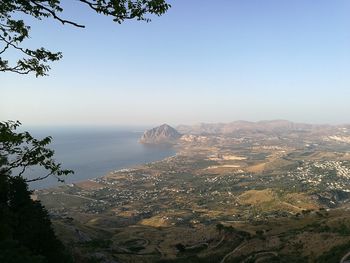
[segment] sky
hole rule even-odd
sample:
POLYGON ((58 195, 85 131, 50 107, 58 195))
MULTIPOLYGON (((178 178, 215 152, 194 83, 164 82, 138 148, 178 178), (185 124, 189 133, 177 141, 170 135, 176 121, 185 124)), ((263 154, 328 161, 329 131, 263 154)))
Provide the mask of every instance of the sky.
POLYGON ((275 119, 285 119, 298 122, 317 123, 350 123, 350 0, 216 0, 171 0, 172 8, 163 16, 153 18, 151 23, 129 21, 120 25, 115 23, 109 18, 96 14, 74 0, 62 0, 64 11, 61 16, 86 25, 84 30, 67 25, 63 26, 54 20, 31 21, 31 39, 25 43, 32 47, 45 47, 53 51, 62 51, 65 58, 50 65, 52 69, 47 77, 35 78, 34 74, 26 76, 0 72, 0 120, 18 120, 27 125, 123 125, 192 124, 203 122, 228 122, 236 120, 253 121, 275 119))

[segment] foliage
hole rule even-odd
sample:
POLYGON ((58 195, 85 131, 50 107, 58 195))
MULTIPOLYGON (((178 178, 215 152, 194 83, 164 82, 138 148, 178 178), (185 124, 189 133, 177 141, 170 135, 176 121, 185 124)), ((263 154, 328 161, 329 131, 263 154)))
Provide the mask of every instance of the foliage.
POLYGON ((48 213, 40 203, 39 201, 33 201, 30 196, 31 194, 25 181, 21 176, 10 177, 5 175, 3 170, 0 173, 0 186, 1 192, 0 207, 0 249, 3 253, 0 253, 0 262, 27 262, 42 263, 49 262, 55 263, 72 262, 70 256, 66 253, 63 245, 56 237, 52 228, 48 213))
POLYGON ((21 123, 10 121, 8 122, 0 122, 0 246, 2 253, 0 253, 0 262, 31 262, 38 263, 51 262, 56 263, 71 262, 70 257, 65 254, 65 250, 63 245, 56 237, 52 228, 48 213, 44 208, 39 201, 32 201, 30 192, 26 182, 40 180, 52 175, 56 176, 60 180, 59 176, 71 174, 73 172, 69 170, 62 170, 59 165, 53 159, 54 151, 45 147, 50 143, 51 138, 47 137, 41 140, 36 139, 27 132, 15 132, 21 123), (29 180, 24 179, 23 175, 27 168, 36 165, 42 166, 47 171, 47 175, 29 180))
POLYGON ((331 231, 337 233, 338 233, 343 236, 349 236, 350 234, 350 227, 343 223, 338 224, 336 227, 331 228, 331 231))
POLYGON ((339 262, 342 257, 343 256, 349 251, 350 243, 350 242, 347 242, 347 243, 333 247, 333 248, 326 252, 318 258, 317 257, 317 262, 321 263, 335 262, 339 262))
POLYGON ((17 128, 20 126, 20 122, 9 121, 7 122, 0 122, 0 169, 5 174, 16 176, 22 176, 28 167, 33 166, 42 166, 47 172, 47 174, 43 176, 31 179, 27 179, 26 182, 30 182, 44 179, 51 175, 56 177, 59 181, 63 181, 60 176, 65 176, 73 173, 73 171, 61 169, 61 164, 57 163, 53 160, 54 151, 45 147, 51 142, 52 137, 46 137, 40 140, 36 139, 27 132, 16 132, 17 128))
POLYGON ((176 249, 180 252, 184 252, 186 249, 186 247, 181 243, 179 243, 175 245, 176 249))
POLYGON ((239 230, 235 228, 232 226, 226 226, 219 224, 217 224, 216 229, 222 231, 223 229, 224 233, 237 235, 238 236, 241 238, 245 239, 249 239, 251 238, 251 234, 248 232, 241 230, 239 230))
POLYGON ((218 223, 217 225, 216 223, 216 229, 221 235, 222 229, 223 231, 225 227, 224 226, 222 223, 218 223))
MULTIPOLYGON (((24 20, 19 18, 24 15, 39 20, 46 18, 51 18, 63 24, 68 24, 82 28, 85 26, 74 21, 64 19, 60 15, 63 11, 62 5, 60 0, 0 0, 0 42, 3 46, 0 46, 0 71, 5 72, 13 72, 21 74, 35 73, 36 77, 46 75, 50 68, 48 62, 56 61, 62 58, 62 52, 52 52, 44 48, 30 49, 22 46, 22 42, 26 39, 30 37, 29 33, 31 28, 24 20), (10 50, 14 50, 24 57, 11 64, 4 56, 10 50)), ((113 21, 119 24, 126 20, 131 19, 140 20, 150 22, 149 14, 160 16, 166 12, 171 6, 163 0, 75 0, 83 6, 92 9, 97 13, 112 17, 113 21)))
POLYGON ((183 258, 167 259, 159 260, 158 263, 207 263, 220 262, 219 260, 221 255, 209 255, 205 257, 200 257, 197 255, 190 255, 192 256, 187 256, 183 258))
POLYGON ((112 240, 108 239, 92 239, 94 240, 87 241, 82 244, 84 246, 92 248, 109 248, 112 244, 113 243, 112 240))

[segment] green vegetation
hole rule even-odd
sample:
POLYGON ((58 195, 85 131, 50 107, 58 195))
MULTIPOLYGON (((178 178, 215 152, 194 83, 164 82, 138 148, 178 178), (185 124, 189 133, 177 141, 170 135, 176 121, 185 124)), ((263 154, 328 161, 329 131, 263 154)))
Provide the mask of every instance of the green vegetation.
MULTIPOLYGON (((62 177, 73 173, 73 171, 61 169, 61 164, 56 163, 53 158, 54 152, 46 147, 51 141, 51 137, 47 137, 41 140, 36 139, 27 132, 17 133, 16 130, 21 123, 10 121, 0 123, 0 257, 0 262, 9 263, 25 262, 42 263, 71 262, 72 260, 65 250, 64 246, 56 237, 51 224, 48 213, 39 201, 35 201, 31 199, 32 192, 28 190, 28 182, 42 180, 50 176, 56 177, 58 181, 63 181, 62 177), (25 178, 26 169, 32 166, 41 166, 48 173, 34 178, 25 178)), ((46 75, 50 68, 49 63, 62 59, 62 52, 53 52, 42 47, 36 48, 27 48, 23 46, 23 42, 30 37, 30 27, 27 23, 31 19, 23 20, 23 16, 41 21, 46 18, 50 18, 62 23, 82 28, 85 26, 73 21, 64 19, 60 16, 63 10, 60 0, 7 0, 0 2, 0 42, 2 46, 0 50, 0 72, 9 72, 21 74, 35 73, 36 77, 46 75), (8 52, 15 60, 9 61, 7 57, 8 52)), ((171 6, 163 0, 109 0, 105 1, 93 0, 77 0, 83 6, 103 15, 111 17, 113 21, 119 24, 126 20, 132 19, 150 22, 149 14, 160 16, 165 13, 171 6)), ((108 246, 110 242, 93 240, 87 245, 95 248, 108 246)))
MULTIPOLYGON (((42 20, 46 18, 51 18, 62 24, 67 24, 84 29, 85 26, 74 21, 62 18, 61 14, 64 10, 60 0, 30 0, 26 1, 20 0, 7 0, 0 2, 0 42, 3 46, 0 52, 0 72, 12 72, 22 74, 35 73, 36 76, 42 76, 46 75, 50 68, 48 62, 56 61, 62 58, 61 52, 52 52, 42 47, 35 49, 26 48, 22 46, 22 42, 30 37, 30 31, 31 27, 21 18, 25 15, 29 16, 37 20, 42 20), (19 56, 24 56, 15 62, 5 59, 6 52, 17 52, 19 56)), ((171 6, 163 0, 109 0, 105 1, 95 0, 78 0, 81 4, 83 8, 89 8, 99 14, 111 17, 113 21, 119 24, 126 20, 133 19, 137 20, 150 21, 149 14, 160 16, 166 12, 171 6)))
POLYGON ((160 263, 207 263, 218 262, 218 258, 216 255, 212 255, 205 257, 199 257, 195 255, 194 255, 186 257, 168 260, 161 260, 157 262, 160 263))
POLYGON ((112 241, 108 239, 92 239, 94 240, 87 241, 82 243, 83 246, 88 247, 93 249, 96 248, 108 248, 112 245, 112 241))
POLYGON ((28 132, 18 133, 15 131, 20 124, 17 122, 0 123, 0 246, 1 250, 0 257, 0 262, 50 262, 57 263, 70 262, 71 258, 67 254, 63 245, 56 237, 51 224, 48 213, 39 201, 35 201, 31 199, 31 191, 28 190, 27 181, 33 181, 40 180, 52 175, 59 177, 73 172, 69 170, 62 170, 59 165, 52 159, 54 152, 45 146, 51 142, 50 137, 39 140, 35 139, 28 132), (43 166, 48 173, 44 176, 26 180, 23 176, 27 168, 36 165, 43 166))
POLYGON ((350 226, 347 225, 343 223, 340 223, 340 224, 332 228, 331 229, 332 232, 339 233, 341 235, 345 236, 349 236, 350 234, 350 226))
POLYGON ((47 212, 39 201, 33 201, 30 197, 31 192, 28 189, 24 179, 18 176, 14 177, 10 177, 6 176, 2 173, 0 177, 0 187, 1 191, 0 208, 0 246, 1 250, 0 257, 0 262, 38 262, 42 263, 46 262, 59 263, 71 262, 72 260, 61 242, 56 238, 47 212))
POLYGON ((343 255, 349 252, 350 244, 350 242, 337 246, 333 247, 332 249, 320 256, 317 260, 318 263, 332 263, 339 262, 343 255))

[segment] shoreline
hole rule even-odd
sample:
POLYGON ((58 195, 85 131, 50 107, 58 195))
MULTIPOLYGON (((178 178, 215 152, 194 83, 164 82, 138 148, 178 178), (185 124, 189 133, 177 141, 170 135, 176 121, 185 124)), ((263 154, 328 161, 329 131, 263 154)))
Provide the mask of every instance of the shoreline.
POLYGON ((174 149, 175 153, 167 157, 160 159, 154 161, 137 164, 110 171, 103 175, 85 179, 74 182, 66 183, 61 183, 55 186, 46 187, 38 189, 33 189, 33 194, 43 191, 47 191, 54 190, 54 189, 67 186, 68 187, 73 187, 76 185, 86 182, 96 182, 98 179, 103 178, 107 178, 107 177, 120 172, 126 172, 134 170, 140 169, 146 165, 164 161, 170 158, 173 158, 179 155, 179 147, 174 147, 179 145, 174 145, 170 148, 174 149))

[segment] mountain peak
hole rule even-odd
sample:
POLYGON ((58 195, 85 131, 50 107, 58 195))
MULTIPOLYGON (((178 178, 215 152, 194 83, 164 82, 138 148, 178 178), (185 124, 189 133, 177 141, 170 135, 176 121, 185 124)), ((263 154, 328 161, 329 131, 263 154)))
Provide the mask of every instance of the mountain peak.
POLYGON ((145 131, 140 140, 141 143, 149 144, 170 143, 175 143, 182 135, 175 129, 169 125, 167 124, 163 124, 159 126, 146 131, 145 131))
POLYGON ((172 129, 176 130, 174 128, 169 125, 165 123, 157 127, 154 128, 163 129, 172 129))

